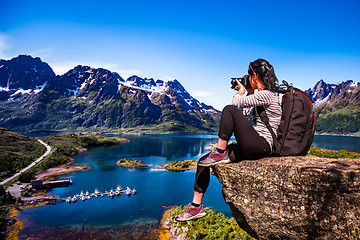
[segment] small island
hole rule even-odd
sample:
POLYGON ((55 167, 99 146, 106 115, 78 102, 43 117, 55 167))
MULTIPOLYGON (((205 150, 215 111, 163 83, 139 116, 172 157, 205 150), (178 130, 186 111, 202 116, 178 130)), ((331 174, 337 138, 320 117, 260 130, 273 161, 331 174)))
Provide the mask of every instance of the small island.
POLYGON ((167 170, 172 171, 181 171, 192 170, 196 170, 197 162, 198 161, 190 160, 185 160, 181 161, 175 161, 167 163, 168 164, 161 165, 159 166, 167 170))
POLYGON ((143 163, 139 160, 125 159, 121 159, 116 162, 116 165, 123 167, 131 168, 132 167, 140 167, 149 166, 149 164, 141 164, 143 163))

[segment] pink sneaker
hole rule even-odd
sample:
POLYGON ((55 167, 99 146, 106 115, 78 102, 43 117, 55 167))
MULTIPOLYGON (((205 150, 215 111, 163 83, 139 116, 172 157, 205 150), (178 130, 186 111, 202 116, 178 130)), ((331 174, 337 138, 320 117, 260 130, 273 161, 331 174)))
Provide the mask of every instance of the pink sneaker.
POLYGON ((185 221, 192 220, 204 217, 206 216, 206 212, 204 211, 202 203, 199 207, 192 206, 190 202, 188 206, 188 207, 185 212, 181 215, 175 217, 175 220, 178 221, 185 221))
POLYGON ((231 162, 228 156, 228 152, 225 150, 224 154, 223 152, 222 154, 217 151, 216 148, 212 150, 208 157, 203 160, 200 160, 198 163, 199 166, 213 166, 217 164, 224 163, 229 163, 231 162))

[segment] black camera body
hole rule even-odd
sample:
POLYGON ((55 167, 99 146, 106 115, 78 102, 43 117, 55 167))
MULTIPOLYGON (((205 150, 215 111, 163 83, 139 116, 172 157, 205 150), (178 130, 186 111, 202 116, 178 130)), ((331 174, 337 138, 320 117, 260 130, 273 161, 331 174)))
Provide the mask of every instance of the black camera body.
POLYGON ((252 88, 249 81, 249 75, 245 75, 241 78, 230 78, 232 79, 231 82, 231 88, 234 89, 237 85, 236 79, 237 80, 247 89, 248 89, 252 88))

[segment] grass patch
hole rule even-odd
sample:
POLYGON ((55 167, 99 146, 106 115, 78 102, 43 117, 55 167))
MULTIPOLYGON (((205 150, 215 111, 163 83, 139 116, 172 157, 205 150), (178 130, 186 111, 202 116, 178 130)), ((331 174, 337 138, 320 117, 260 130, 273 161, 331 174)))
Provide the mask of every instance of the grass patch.
POLYGON ((320 157, 329 158, 346 158, 355 159, 360 158, 360 153, 358 152, 353 152, 345 150, 338 150, 340 151, 324 149, 312 146, 311 146, 307 155, 320 157))
POLYGON ((169 162, 164 165, 162 165, 162 167, 170 171, 185 171, 190 169, 190 167, 195 167, 195 169, 197 165, 195 162, 194 164, 192 160, 186 160, 182 161, 175 161, 169 162))
POLYGON ((0 128, 0 180, 3 180, 11 176, 25 167, 45 153, 46 148, 34 138, 30 138, 3 128, 0 128))
POLYGON ((196 220, 185 222, 175 222, 175 216, 180 215, 186 210, 187 206, 179 206, 164 218, 164 224, 170 224, 174 228, 178 229, 178 235, 185 234, 187 239, 238 239, 247 240, 254 239, 243 230, 238 225, 234 217, 228 218, 223 214, 218 212, 211 207, 205 209, 207 216, 196 220))

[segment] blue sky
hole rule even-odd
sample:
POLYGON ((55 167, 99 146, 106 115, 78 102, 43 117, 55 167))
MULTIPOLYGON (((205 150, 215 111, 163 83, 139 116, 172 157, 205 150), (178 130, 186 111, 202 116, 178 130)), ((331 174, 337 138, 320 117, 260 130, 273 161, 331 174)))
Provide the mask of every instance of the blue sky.
POLYGON ((240 0, 236 1, 195 1, 175 1, 171 0, 161 1, 136 0, 100 1, 93 0, 83 1, 26 1, 12 0, 2 1, 0 11, 0 59, 10 59, 21 54, 28 54, 40 58, 51 66, 57 74, 62 74, 79 64, 105 68, 117 72, 124 78, 134 75, 145 77, 166 80, 178 79, 190 93, 199 100, 220 110, 231 101, 234 91, 230 89, 230 78, 246 75, 249 62, 259 58, 266 58, 274 67, 279 80, 284 79, 303 89, 311 88, 321 79, 328 83, 337 83, 350 79, 360 82, 360 1, 315 1, 261 1, 240 0))

